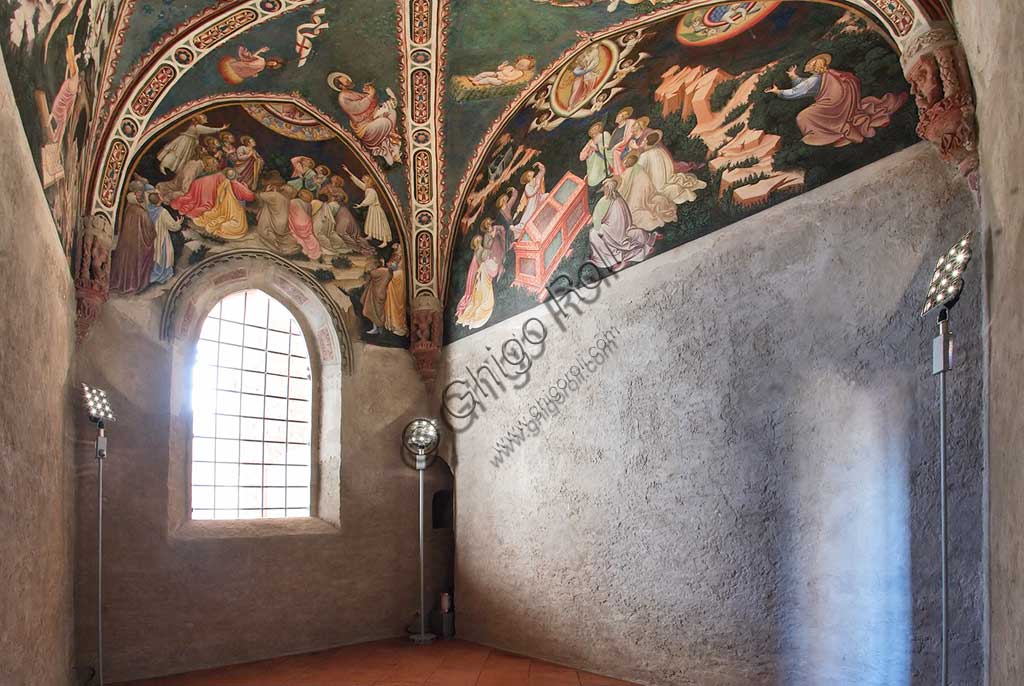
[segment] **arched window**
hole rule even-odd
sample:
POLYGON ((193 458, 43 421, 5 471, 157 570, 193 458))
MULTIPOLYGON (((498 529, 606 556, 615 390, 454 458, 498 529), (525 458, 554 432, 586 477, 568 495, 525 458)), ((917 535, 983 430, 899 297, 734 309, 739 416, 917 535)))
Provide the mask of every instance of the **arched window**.
POLYGON ((311 451, 313 387, 307 342, 297 320, 287 308, 260 289, 231 293, 215 305, 204 320, 198 342, 192 376, 191 516, 192 520, 309 517, 311 512, 311 451))

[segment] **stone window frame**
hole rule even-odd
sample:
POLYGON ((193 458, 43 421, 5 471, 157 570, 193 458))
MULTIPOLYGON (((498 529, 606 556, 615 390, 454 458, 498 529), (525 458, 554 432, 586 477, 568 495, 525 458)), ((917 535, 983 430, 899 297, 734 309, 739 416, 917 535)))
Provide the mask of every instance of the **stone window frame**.
POLYGON ((321 286, 305 272, 269 251, 247 250, 210 257, 181 276, 167 298, 161 320, 162 335, 170 342, 171 364, 168 488, 168 536, 173 539, 255 538, 293 535, 340 534, 341 407, 343 378, 351 371, 351 347, 338 306, 321 286), (313 427, 311 434, 311 500, 309 517, 226 520, 191 520, 191 394, 192 370, 201 329, 209 311, 228 294, 251 289, 261 290, 282 304, 295 317, 307 342, 312 379, 313 427))

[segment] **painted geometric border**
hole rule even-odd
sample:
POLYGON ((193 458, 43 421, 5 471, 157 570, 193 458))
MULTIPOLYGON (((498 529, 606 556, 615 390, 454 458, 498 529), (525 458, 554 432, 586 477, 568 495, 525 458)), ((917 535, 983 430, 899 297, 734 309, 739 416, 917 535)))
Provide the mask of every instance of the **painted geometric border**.
POLYGON ((404 104, 404 129, 407 157, 406 162, 410 193, 409 221, 414 237, 413 248, 415 252, 413 297, 440 296, 437 263, 439 233, 446 225, 443 204, 445 186, 444 163, 444 102, 447 34, 450 17, 448 0, 397 0, 402 100, 404 104))

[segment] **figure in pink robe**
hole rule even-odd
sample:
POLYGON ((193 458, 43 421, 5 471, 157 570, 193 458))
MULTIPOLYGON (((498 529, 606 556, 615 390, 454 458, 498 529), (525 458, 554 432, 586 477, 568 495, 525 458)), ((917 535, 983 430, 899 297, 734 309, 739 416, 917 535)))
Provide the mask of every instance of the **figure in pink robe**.
POLYGON ((303 253, 309 260, 319 260, 322 253, 322 248, 315 235, 311 212, 312 208, 311 203, 312 197, 308 190, 297 191, 291 186, 286 185, 280 190, 289 198, 288 213, 288 230, 301 247, 303 253))
POLYGON ((577 58, 572 68, 573 80, 568 105, 569 109, 573 110, 584 103, 593 93, 601 76, 599 72, 601 54, 599 46, 594 45, 577 58))
MULTIPOLYGON (((199 217, 216 206, 218 192, 222 183, 230 183, 235 197, 241 201, 253 201, 255 197, 247 186, 239 181, 234 173, 227 174, 218 171, 196 178, 190 185, 187 193, 171 201, 170 206, 181 214, 194 219, 199 217)), ((211 162, 207 167, 208 173, 212 167, 211 162)))
POLYGON ((841 147, 861 143, 875 135, 878 129, 889 125, 893 114, 903 107, 908 98, 907 93, 888 93, 879 98, 861 96, 861 81, 852 73, 831 69, 831 55, 821 54, 811 59, 804 68, 810 77, 800 77, 795 66, 790 68, 787 73, 795 85, 788 89, 781 89, 774 85, 764 91, 788 100, 813 97, 816 101, 797 115, 797 124, 803 134, 803 142, 808 145, 841 147))
POLYGON ((219 187, 224 178, 218 171, 199 177, 192 181, 186 193, 170 202, 170 206, 181 214, 194 219, 200 216, 205 212, 213 208, 216 203, 219 187))
POLYGON ((248 230, 248 223, 242 203, 255 200, 255 196, 249 188, 237 180, 237 172, 233 169, 227 169, 221 172, 206 175, 193 181, 187 193, 171 201, 169 206, 193 220, 193 225, 212 235, 231 240, 244 238, 248 230))
POLYGON ((485 218, 481 224, 481 228, 483 236, 483 247, 489 250, 493 256, 497 266, 497 272, 494 277, 494 280, 500 278, 504 271, 504 264, 507 247, 506 238, 506 229, 489 218, 485 218))
POLYGON ((41 90, 36 90, 36 100, 44 121, 44 132, 46 139, 41 150, 42 174, 44 189, 65 178, 63 143, 66 128, 73 115, 78 98, 81 82, 73 42, 74 36, 69 34, 66 52, 67 61, 64 80, 60 87, 51 107, 47 108, 45 94, 41 90))
POLYGON ((235 151, 235 160, 234 165, 238 173, 238 180, 251 189, 257 189, 264 166, 264 158, 257 152, 255 139, 250 136, 244 135, 240 138, 241 145, 235 151))
POLYGON ((80 88, 80 81, 76 55, 74 51, 73 36, 69 36, 66 53, 67 61, 64 80, 54 100, 47 119, 49 128, 47 132, 50 142, 57 142, 61 140, 67 125, 72 116, 80 88))
POLYGON ((266 69, 280 69, 284 64, 282 60, 274 57, 268 58, 262 56, 269 51, 269 47, 263 47, 253 52, 243 46, 239 46, 237 56, 226 56, 221 59, 218 65, 219 73, 225 82, 232 85, 239 85, 245 80, 257 76, 266 69))
MULTIPOLYGON (((481 224, 481 235, 475 238, 474 243, 479 239, 479 247, 493 259, 493 270, 492 281, 498 279, 504 272, 504 263, 507 250, 506 233, 506 228, 486 217, 481 224)), ((456 315, 460 317, 472 301, 473 293, 481 263, 477 256, 477 251, 475 249, 467 274, 467 278, 464 293, 459 302, 456 309, 456 315)))
POLYGON ((603 195, 596 205, 592 218, 592 227, 589 238, 590 246, 590 259, 596 264, 616 272, 628 264, 643 261, 653 252, 658 235, 644 230, 634 224, 631 212, 625 200, 618 192, 618 181, 614 178, 609 178, 602 186, 603 195))
POLYGON ((466 282, 463 295, 457 305, 456 312, 457 317, 461 316, 466 309, 471 303, 474 287, 476 283, 478 270, 480 265, 476 255, 478 251, 474 250, 474 255, 467 271, 466 282))

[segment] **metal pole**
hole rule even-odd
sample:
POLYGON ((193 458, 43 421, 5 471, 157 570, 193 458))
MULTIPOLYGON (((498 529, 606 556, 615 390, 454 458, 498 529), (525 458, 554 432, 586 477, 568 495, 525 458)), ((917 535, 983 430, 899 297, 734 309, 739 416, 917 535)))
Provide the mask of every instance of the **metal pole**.
POLYGON ((940 440, 939 452, 940 460, 940 503, 941 573, 941 686, 947 686, 948 682, 948 583, 947 552, 948 544, 947 523, 946 442, 946 374, 952 367, 951 344, 952 337, 949 331, 948 310, 944 309, 939 313, 938 322, 939 335, 933 340, 933 373, 939 376, 939 396, 940 414, 939 418, 940 440))
POLYGON ((420 631, 421 636, 425 639, 427 634, 425 623, 425 607, 424 540, 424 470, 420 468, 419 473, 419 570, 420 592, 420 608, 421 612, 420 631))
POLYGON ((420 620, 419 632, 414 634, 410 637, 413 642, 419 644, 427 644, 432 642, 436 636, 427 632, 425 590, 425 524, 424 520, 425 484, 424 472, 427 466, 427 456, 418 454, 415 465, 418 472, 419 498, 419 514, 418 518, 419 528, 418 534, 419 542, 419 598, 420 620))
POLYGON ((103 469, 106 452, 106 440, 104 423, 100 422, 98 426, 98 434, 96 448, 96 456, 98 468, 97 475, 97 651, 98 655, 96 668, 99 686, 104 686, 103 664, 102 601, 103 595, 102 572, 103 493, 103 469))

